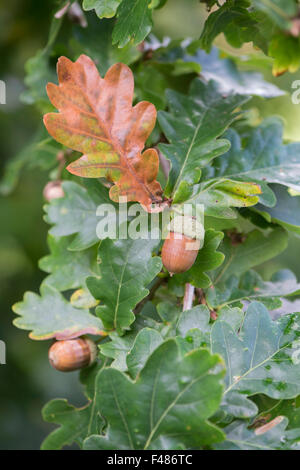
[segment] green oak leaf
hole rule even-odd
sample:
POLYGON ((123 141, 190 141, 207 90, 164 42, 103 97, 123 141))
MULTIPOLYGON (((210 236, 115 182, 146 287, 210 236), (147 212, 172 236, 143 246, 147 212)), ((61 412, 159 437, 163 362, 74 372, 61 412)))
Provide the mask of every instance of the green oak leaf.
POLYGON ((127 357, 133 346, 136 338, 140 331, 145 330, 156 330, 161 336, 165 337, 169 331, 169 326, 164 325, 159 317, 156 318, 157 312, 154 319, 149 313, 149 308, 156 310, 155 309, 154 305, 149 301, 138 315, 130 330, 126 332, 123 336, 119 336, 116 332, 111 332, 106 341, 101 342, 99 347, 101 354, 107 358, 114 359, 110 366, 122 371, 128 371, 127 357))
POLYGON ((149 62, 166 65, 171 69, 173 75, 181 75, 187 73, 200 73, 207 81, 212 80, 218 83, 220 92, 225 94, 234 92, 243 95, 254 95, 269 98, 280 96, 284 94, 277 86, 264 80, 263 76, 259 73, 251 71, 240 71, 237 66, 233 58, 227 57, 225 53, 213 47, 209 53, 205 52, 200 46, 200 41, 174 40, 165 46, 163 44, 153 52, 153 56, 149 62))
POLYGON ((300 284, 298 284, 295 275, 288 269, 279 271, 273 275, 269 282, 264 282, 259 274, 252 270, 243 273, 240 277, 233 275, 227 278, 225 282, 212 287, 206 291, 206 299, 209 305, 213 308, 221 308, 226 305, 239 304, 245 300, 251 301, 256 300, 262 302, 269 310, 273 310, 281 306, 280 297, 284 297, 294 293, 300 289, 300 284))
POLYGON ((117 19, 113 32, 113 44, 117 44, 121 47, 124 47, 130 40, 134 44, 138 44, 144 40, 151 30, 152 26, 152 15, 151 0, 122 0, 122 1, 116 13, 117 19))
MULTIPOLYGON (((159 41, 152 33, 151 36, 145 41, 146 47, 152 50, 152 54, 149 58, 149 64, 154 68, 163 72, 167 72, 174 78, 180 77, 183 79, 182 75, 189 74, 200 74, 201 70, 201 65, 197 62, 196 57, 188 54, 187 50, 188 46, 191 42, 189 39, 184 40, 180 39, 159 41)), ((195 44, 194 40, 191 44, 195 44)))
MULTIPOLYGON (((292 300, 287 300, 287 298, 282 298, 282 306, 276 309, 276 311, 271 312, 271 315, 273 319, 279 318, 280 316, 300 311, 300 301, 298 296, 295 301, 290 301, 292 300)), ((299 292, 297 292, 297 297, 299 294, 299 292)))
POLYGON ((134 343, 137 334, 137 330, 135 328, 131 331, 127 332, 122 336, 120 336, 115 332, 110 333, 109 337, 109 341, 103 343, 99 346, 101 354, 106 357, 112 359, 111 367, 115 368, 121 371, 127 371, 127 366, 126 359, 128 354, 134 343))
MULTIPOLYGON (((269 15, 262 9, 254 8, 250 0, 228 0, 218 9, 210 14, 204 26, 200 39, 201 47, 207 51, 209 51, 215 38, 221 33, 224 33, 226 39, 231 46, 235 48, 240 48, 244 43, 251 42, 256 46, 263 50, 267 55, 269 44, 275 32, 278 31, 278 27, 274 21, 273 15, 269 15)), ((267 0, 268 6, 271 3, 267 0)), ((287 21, 286 25, 291 25, 287 21)))
MULTIPOLYGON (((286 229, 291 232, 295 232, 296 234, 300 234, 300 198, 297 190, 295 196, 292 192, 293 190, 288 190, 281 185, 274 184, 269 186, 277 199, 277 203, 275 207, 265 207, 261 204, 259 204, 255 207, 255 211, 259 211, 260 215, 261 213, 267 221, 277 223, 286 229)), ((296 165, 295 167, 295 173, 297 170, 296 165)))
POLYGON ((176 326, 178 318, 181 313, 182 309, 178 304, 176 296, 172 299, 170 299, 170 295, 166 294, 171 291, 167 290, 166 291, 165 295, 158 294, 154 301, 157 302, 156 307, 156 311, 161 323, 159 328, 155 325, 155 329, 159 331, 161 335, 165 338, 174 337, 176 334, 176 326))
POLYGON ((149 63, 146 65, 140 65, 135 74, 135 89, 137 96, 139 100, 145 100, 149 101, 154 104, 157 109, 164 109, 166 106, 166 102, 165 91, 170 85, 168 77, 149 63))
POLYGON ((199 182, 201 174, 201 168, 208 164, 211 160, 229 150, 229 142, 225 139, 217 139, 233 121, 238 115, 235 109, 247 101, 246 97, 238 95, 231 95, 224 97, 218 90, 218 85, 211 81, 207 84, 197 77, 192 83, 189 95, 186 96, 174 91, 168 90, 167 95, 168 104, 170 112, 159 111, 158 116, 159 123, 170 144, 160 144, 159 148, 165 157, 171 161, 172 166, 165 192, 166 196, 172 196, 175 203, 186 201, 192 193, 192 185, 199 182))
POLYGON ((282 29, 288 29, 290 26, 290 19, 296 15, 298 10, 297 0, 252 0, 252 3, 255 8, 262 11, 267 14, 268 17, 282 29))
POLYGON ((100 356, 101 360, 98 360, 91 365, 80 370, 79 376, 80 382, 84 388, 84 394, 89 401, 93 399, 95 392, 95 381, 98 373, 101 368, 107 367, 110 365, 110 361, 107 358, 100 356))
POLYGON ((233 47, 237 48, 241 47, 244 43, 251 42, 265 53, 274 58, 273 73, 276 76, 281 74, 287 71, 294 72, 298 69, 300 64, 299 47, 299 38, 287 33, 292 29, 292 21, 296 16, 298 8, 298 3, 294 0, 251 0, 251 2, 246 0, 227 0, 221 7, 209 15, 201 35, 200 42, 201 46, 207 51, 209 51, 214 40, 220 33, 224 33, 227 40, 233 47))
MULTIPOLYGON (((99 301, 95 299, 94 298, 86 287, 78 289, 77 290, 73 292, 70 298, 70 302, 73 307, 78 308, 82 308, 87 309, 92 308, 98 305, 99 301)), ((85 277, 84 280, 85 282, 85 277)))
POLYGON ((44 126, 41 126, 27 145, 23 146, 21 151, 8 161, 4 169, 3 175, 0 181, 0 195, 7 196, 14 190, 18 183, 22 169, 30 169, 38 167, 44 170, 49 170, 53 168, 57 165, 57 154, 62 148, 62 146, 48 136, 44 126))
POLYGON ((224 262, 224 254, 217 250, 224 236, 223 232, 218 232, 212 229, 205 230, 204 246, 200 250, 193 266, 185 273, 175 275, 177 279, 183 282, 189 282, 196 287, 203 288, 208 288, 211 284, 211 280, 207 272, 209 273, 219 267, 224 262))
POLYGON ((81 370, 80 376, 80 380, 85 389, 85 394, 90 402, 79 408, 69 404, 67 400, 61 399, 52 400, 45 405, 42 410, 42 414, 43 418, 46 422, 58 424, 60 427, 51 432, 44 440, 41 446, 41 450, 57 450, 75 443, 80 447, 82 447, 84 439, 89 435, 100 432, 103 426, 103 422, 101 418, 94 408, 91 402, 94 398, 95 392, 95 382, 97 375, 102 368, 106 366, 106 361, 96 362, 91 366, 81 370))
POLYGON ((244 71, 239 70, 233 58, 226 56, 223 51, 219 51, 217 48, 213 47, 209 53, 197 47, 198 42, 189 44, 187 52, 191 51, 191 56, 187 56, 186 60, 191 60, 193 57, 201 66, 201 75, 207 80, 215 80, 219 85, 219 90, 223 93, 229 93, 234 92, 242 95, 259 96, 265 98, 272 98, 284 95, 284 91, 280 90, 276 85, 267 82, 261 74, 255 71, 244 71))
POLYGON ((299 46, 299 38, 286 33, 292 29, 292 20, 296 15, 298 8, 298 3, 294 0, 227 0, 222 6, 210 14, 205 23, 200 40, 201 47, 207 51, 209 51, 215 38, 222 32, 232 47, 239 48, 245 43, 252 41, 255 46, 257 46, 274 59, 273 74, 277 76, 287 71, 295 72, 299 67, 300 63, 299 46))
POLYGON ((210 333, 211 325, 209 324, 210 320, 210 312, 206 305, 198 305, 188 310, 181 312, 177 319, 176 330, 176 334, 183 351, 186 352, 201 347, 207 347, 210 340, 210 333))
MULTIPOLYGON (((273 322, 262 304, 252 303, 245 317, 243 311, 238 308, 223 307, 220 311, 216 320, 213 324, 209 323, 209 309, 205 306, 201 306, 201 316, 196 314, 197 307, 182 313, 183 327, 186 323, 186 328, 177 329, 177 333, 189 343, 189 347, 193 349, 196 339, 205 340, 210 345, 212 352, 217 352, 225 359, 227 366, 227 388, 223 396, 220 408, 214 417, 215 424, 230 422, 233 418, 246 419, 255 417, 258 413, 258 407, 265 414, 269 414, 269 408, 276 413, 276 406, 280 403, 267 397, 264 398, 263 407, 261 403, 263 395, 256 395, 261 393, 279 396, 284 399, 289 394, 293 393, 297 395, 299 387, 291 392, 293 385, 298 383, 292 379, 300 370, 298 365, 300 328, 299 315, 286 316, 277 322, 273 322), (288 380, 281 375, 286 374, 287 366, 287 358, 282 351, 286 349, 293 360, 289 361, 295 366, 288 371, 288 380), (285 383, 290 384, 290 390, 285 391, 285 383), (275 391, 269 391, 267 387, 275 387, 275 391), (277 340, 282 342, 283 348, 278 344, 277 340), (251 371, 249 365, 253 359, 251 371), (278 349, 272 350, 274 344, 278 349), (253 387, 249 391, 248 384, 253 387), (276 364, 272 373, 273 363, 276 364), (242 386, 238 387, 241 379, 242 386), (273 386, 273 377, 275 378, 273 386)), ((294 427, 298 426, 296 421, 294 427)))
POLYGON ((59 340, 75 338, 81 335, 86 334, 103 335, 103 326, 100 320, 87 310, 74 308, 58 291, 51 286, 45 284, 41 286, 41 296, 31 292, 25 293, 23 301, 16 303, 13 307, 13 311, 19 315, 13 322, 16 327, 27 330, 32 330, 29 335, 31 339, 44 340, 54 338, 59 340))
POLYGON ((175 339, 170 339, 161 344, 151 355, 135 381, 130 380, 125 374, 115 369, 105 369, 98 374, 96 385, 96 410, 107 420, 108 424, 105 434, 91 436, 85 440, 84 449, 120 449, 182 449, 182 447, 196 448, 223 440, 223 432, 207 420, 218 408, 222 394, 222 385, 223 369, 222 362, 218 355, 211 355, 206 349, 196 349, 184 355, 180 354, 180 349, 175 339))
POLYGON ((99 18, 110 18, 114 16, 115 16, 117 9, 120 4, 122 0, 83 0, 83 4, 82 5, 84 10, 87 11, 94 9, 96 13, 99 18))
POLYGON ((255 430, 250 430, 247 428, 248 424, 242 421, 236 421, 224 428, 226 435, 226 440, 223 442, 214 446, 215 450, 283 450, 286 440, 286 429, 288 421, 285 417, 278 417, 271 428, 260 434, 259 432, 259 428, 255 430))
POLYGON ((231 208, 244 208, 252 206, 259 202, 259 196, 261 193, 261 186, 255 183, 249 182, 235 181, 227 179, 217 179, 202 183, 194 186, 193 191, 193 196, 185 202, 189 203, 193 200, 193 204, 203 205, 205 214, 207 216, 219 218, 236 218, 237 216, 236 212, 231 208))
POLYGON ((267 309, 261 303, 253 302, 248 308, 241 328, 238 333, 233 330, 227 322, 219 321, 215 322, 211 330, 211 352, 220 354, 225 360, 227 370, 225 396, 235 392, 241 393, 245 396, 250 396, 262 393, 272 398, 281 399, 288 399, 300 395, 300 376, 299 353, 300 319, 299 314, 285 315, 277 321, 272 321, 267 309))
POLYGON ((85 279, 89 276, 94 274, 97 272, 96 251, 95 246, 83 252, 73 252, 67 249, 70 244, 70 237, 55 237, 49 234, 48 239, 48 243, 51 253, 51 254, 42 258, 39 262, 40 269, 51 274, 45 278, 43 282, 54 287, 58 290, 62 291, 70 289, 74 289, 85 286, 85 279))
POLYGON ((273 73, 276 77, 288 71, 292 73, 296 72, 300 66, 300 55, 299 51, 300 41, 299 37, 295 37, 288 35, 283 32, 278 32, 272 39, 270 43, 268 52, 270 57, 274 58, 273 69, 273 73))
POLYGON ((61 399, 55 399, 45 405, 42 411, 42 415, 44 420, 51 423, 59 424, 61 426, 52 432, 46 437, 41 446, 41 450, 58 450, 65 446, 70 445, 74 442, 80 447, 82 447, 83 441, 87 437, 90 420, 92 405, 91 403, 81 408, 77 408, 67 402, 67 400, 61 399))
POLYGON ((161 270, 162 263, 160 257, 152 257, 152 253, 158 243, 158 240, 153 240, 141 239, 133 240, 128 238, 114 241, 110 239, 106 239, 101 242, 99 249, 99 258, 101 262, 99 266, 100 275, 96 277, 89 277, 86 281, 87 287, 95 298, 101 301, 101 305, 97 307, 96 312, 107 329, 116 329, 120 335, 133 323, 135 316, 132 310, 149 292, 146 287, 161 270))
POLYGON ((44 49, 38 51, 36 55, 27 60, 25 67, 26 75, 24 81, 27 88, 20 96, 22 102, 26 104, 36 104, 42 112, 52 111, 53 107, 49 103, 46 92, 46 84, 50 81, 55 81, 55 70, 50 67, 50 59, 53 46, 57 38, 62 22, 62 18, 57 18, 53 17, 51 24, 47 43, 44 49))
POLYGON ((155 349, 163 342, 163 338, 161 334, 157 331, 153 329, 148 328, 144 328, 138 333, 136 337, 133 345, 130 351, 128 352, 126 360, 129 374, 132 378, 136 378, 138 374, 143 368, 148 358, 155 349))
POLYGON ((47 101, 46 89, 46 85, 49 81, 53 81, 55 76, 54 71, 49 68, 49 52, 43 50, 37 52, 35 56, 31 57, 26 63, 25 68, 26 72, 25 83, 28 89, 23 92, 20 97, 21 101, 25 104, 37 104, 43 112, 52 109, 47 101))
POLYGON ((151 0, 149 6, 150 8, 159 9, 161 8, 166 4, 167 0, 151 0))
POLYGON ((220 410, 224 412, 223 421, 225 417, 230 419, 234 418, 241 419, 247 419, 252 418, 256 416, 258 412, 258 408, 255 403, 244 395, 236 391, 232 391, 224 396, 221 405, 220 410))
POLYGON ((226 322, 231 326, 233 330, 237 332, 241 327, 242 323, 244 319, 244 314, 243 310, 237 307, 224 306, 218 311, 218 315, 216 321, 222 321, 226 322))
POLYGON ((46 222, 54 226, 48 232, 56 237, 59 237, 76 234, 68 248, 70 251, 80 251, 95 245, 99 240, 96 231, 97 225, 101 219, 96 213, 97 207, 103 204, 109 204, 114 208, 118 207, 109 199, 107 188, 95 180, 84 181, 86 188, 74 182, 68 181, 63 182, 62 186, 65 193, 65 197, 57 199, 53 199, 50 204, 45 206, 46 213, 45 218, 46 222))
POLYGON ((118 44, 119 48, 125 48, 131 41, 134 45, 138 44, 144 40, 151 30, 152 26, 152 11, 153 9, 162 7, 166 0, 83 0, 83 8, 85 11, 94 10, 99 18, 111 18, 115 16, 117 20, 113 29, 112 40, 113 45, 118 44))
MULTIPOLYGON (((235 130, 231 129, 224 136, 231 142, 231 148, 227 153, 214 160, 211 167, 204 169, 203 174, 203 179, 209 181, 213 178, 231 178, 235 180, 248 181, 256 181, 261 185, 264 183, 277 183, 299 191, 300 189, 300 143, 293 143, 284 145, 282 141, 283 131, 282 121, 275 117, 266 119, 259 127, 255 128, 241 138, 235 130)), ((275 205, 276 198, 273 203, 266 205, 275 205)))
POLYGON ((225 256, 225 260, 221 267, 214 271, 212 278, 213 284, 215 286, 223 283, 229 278, 233 276, 238 276, 256 266, 261 264, 277 255, 286 249, 288 242, 288 235, 286 231, 280 227, 273 228, 275 229, 263 232, 259 230, 254 230, 246 234, 246 240, 238 244, 233 244, 230 237, 226 237, 222 245, 221 250, 225 256))
POLYGON ((191 330, 196 328, 200 330, 204 337, 208 333, 210 332, 210 324, 209 326, 210 318, 210 314, 209 310, 206 305, 199 305, 187 310, 183 311, 180 315, 178 319, 176 327, 176 331, 178 335, 184 338, 188 336, 191 330))
MULTIPOLYGON (((212 310, 209 309, 207 305, 197 305, 197 306, 179 313, 176 320, 176 329, 173 335, 186 341, 181 341, 181 345, 188 351, 193 349, 210 345, 210 337, 212 324, 210 315, 212 310)), ((244 313, 241 309, 237 308, 224 307, 218 314, 215 323, 220 321, 228 323, 236 333, 240 329, 244 319, 244 313)))
POLYGON ((141 55, 141 53, 136 46, 131 43, 122 48, 112 45, 112 33, 115 22, 114 20, 104 19, 100 21, 92 12, 85 15, 88 24, 86 28, 83 28, 79 25, 74 25, 72 36, 70 40, 70 45, 76 52, 76 58, 82 54, 86 54, 94 60, 102 77, 105 75, 110 66, 117 62, 121 62, 129 65, 135 62, 141 55))
POLYGON ((248 9, 251 4, 250 0, 227 0, 222 6, 208 16, 201 34, 200 41, 200 45, 205 51, 209 51, 215 38, 221 33, 225 34, 226 38, 233 47, 240 47, 244 42, 248 42, 254 39, 255 35, 260 35, 257 22, 255 16, 248 11, 248 9))

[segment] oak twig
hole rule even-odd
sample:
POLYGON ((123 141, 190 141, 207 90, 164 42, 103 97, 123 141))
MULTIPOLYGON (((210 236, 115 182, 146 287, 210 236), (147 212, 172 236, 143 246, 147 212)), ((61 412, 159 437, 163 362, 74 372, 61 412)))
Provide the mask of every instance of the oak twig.
POLYGON ((147 302, 152 300, 158 288, 164 283, 165 279, 166 278, 158 278, 151 288, 149 293, 142 301, 138 303, 134 310, 134 312, 135 314, 139 313, 147 302))
POLYGON ((194 286, 190 285, 192 284, 187 283, 185 286, 185 290, 183 302, 183 311, 188 310, 192 308, 195 290, 194 286))

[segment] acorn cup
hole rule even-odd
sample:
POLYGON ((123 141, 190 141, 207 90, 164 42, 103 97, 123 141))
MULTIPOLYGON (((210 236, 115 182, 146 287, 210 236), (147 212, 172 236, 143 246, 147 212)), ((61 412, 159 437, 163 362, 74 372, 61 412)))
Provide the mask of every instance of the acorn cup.
POLYGON ((97 354, 97 346, 93 341, 86 337, 77 338, 68 340, 56 341, 50 348, 48 354, 49 362, 54 369, 64 372, 74 371, 89 366, 95 361, 97 354))
POLYGON ((161 253, 163 265, 169 272, 171 276, 174 274, 186 272, 188 270, 192 267, 197 257, 200 248, 202 248, 204 240, 204 226, 192 216, 181 216, 175 216, 169 225, 170 230, 164 242, 161 253))
POLYGON ((44 198, 49 202, 53 199, 64 197, 64 192, 62 188, 62 184, 61 181, 49 181, 44 188, 43 193, 44 198))

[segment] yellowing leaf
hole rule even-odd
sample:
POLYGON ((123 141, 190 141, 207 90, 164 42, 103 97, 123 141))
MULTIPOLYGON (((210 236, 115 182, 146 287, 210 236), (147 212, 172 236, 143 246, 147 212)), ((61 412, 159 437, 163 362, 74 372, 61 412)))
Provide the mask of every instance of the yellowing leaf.
POLYGON ((93 60, 82 54, 75 63, 64 57, 59 57, 57 69, 59 82, 58 86, 52 83, 47 84, 47 92, 50 100, 60 113, 49 113, 44 116, 44 123, 49 133, 59 142, 83 154, 81 158, 70 164, 67 168, 71 173, 83 177, 92 178, 105 177, 116 184, 110 188, 110 198, 117 203, 122 195, 126 197, 128 201, 138 201, 150 211, 150 205, 161 202, 162 187, 156 180, 159 164, 158 154, 155 149, 147 149, 142 153, 143 147, 155 124, 156 118, 156 110, 153 104, 144 101, 132 106, 134 84, 132 71, 122 63, 115 64, 109 69, 104 78, 101 78, 93 60))

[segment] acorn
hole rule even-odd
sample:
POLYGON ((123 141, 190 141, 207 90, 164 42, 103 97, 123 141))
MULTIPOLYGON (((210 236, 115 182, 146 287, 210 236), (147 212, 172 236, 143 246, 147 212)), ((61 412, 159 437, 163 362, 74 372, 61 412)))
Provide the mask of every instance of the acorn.
POLYGON ((199 217, 195 217, 189 214, 174 214, 173 218, 167 226, 168 232, 162 248, 162 261, 164 266, 170 273, 172 275, 176 273, 182 273, 190 269, 193 265, 197 257, 199 249, 202 248, 204 241, 204 227, 199 217))
POLYGON ((162 261, 164 266, 171 274, 180 273, 184 272, 191 268, 195 261, 197 257, 200 246, 200 240, 192 238, 183 234, 178 233, 174 232, 169 232, 168 236, 164 242, 162 249, 162 261))
POLYGON ((49 181, 44 188, 43 193, 44 198, 49 202, 53 199, 64 197, 64 190, 63 192, 61 181, 49 181))
POLYGON ((66 372, 77 370, 89 366, 95 361, 97 354, 97 346, 93 341, 86 337, 57 341, 51 345, 48 353, 49 361, 52 367, 59 371, 66 372))

